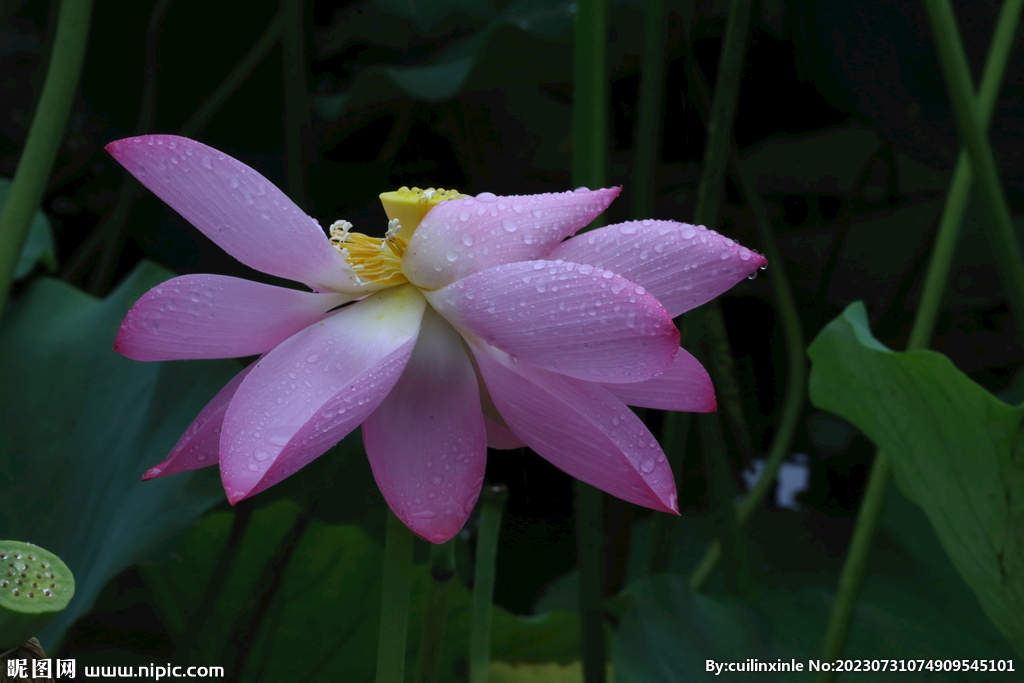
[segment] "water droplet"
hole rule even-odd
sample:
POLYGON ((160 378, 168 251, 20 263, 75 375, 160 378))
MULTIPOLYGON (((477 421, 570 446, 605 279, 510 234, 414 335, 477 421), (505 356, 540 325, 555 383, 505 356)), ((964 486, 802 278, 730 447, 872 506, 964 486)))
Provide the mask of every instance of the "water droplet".
POLYGON ((619 233, 626 235, 632 235, 637 233, 638 229, 637 225, 634 223, 624 223, 619 226, 619 233))
POLYGON ((270 456, 268 452, 260 450, 255 452, 254 456, 257 461, 263 461, 267 460, 270 456))
POLYGON ((730 255, 728 251, 722 251, 720 254, 720 259, 722 260, 726 260, 728 259, 730 255))
POLYGON ((461 221, 465 222, 469 220, 470 218, 470 213, 467 211, 462 211, 459 217, 461 221))
POLYGON ((694 226, 688 224, 684 224, 681 229, 680 232, 681 237, 685 239, 689 239, 693 238, 696 233, 696 230, 694 226))
POLYGON ((739 256, 742 261, 748 261, 751 257, 751 251, 746 248, 741 248, 740 253, 739 251, 739 256))
POLYGON ((582 186, 577 188, 573 191, 576 193, 583 193, 590 192, 589 188, 585 187, 586 186, 582 186))
POLYGON ((237 176, 233 175, 232 175, 229 182, 231 187, 234 188, 238 188, 240 184, 239 178, 237 176))
POLYGON ((654 459, 649 458, 642 461, 640 468, 641 472, 647 474, 651 472, 655 469, 656 464, 654 459))
POLYGON ((459 254, 453 250, 447 250, 446 257, 449 262, 454 262, 459 258, 459 254))
POLYGON ((462 242, 468 247, 473 245, 474 241, 473 235, 465 232, 462 236, 462 242))
POLYGON ((488 192, 484 192, 477 195, 476 198, 479 201, 488 203, 497 201, 497 196, 492 193, 488 192))

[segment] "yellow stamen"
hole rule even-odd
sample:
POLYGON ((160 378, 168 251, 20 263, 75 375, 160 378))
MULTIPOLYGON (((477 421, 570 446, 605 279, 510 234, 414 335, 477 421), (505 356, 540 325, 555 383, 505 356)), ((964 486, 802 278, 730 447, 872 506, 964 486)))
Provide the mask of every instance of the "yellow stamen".
POLYGON ((384 238, 375 238, 359 233, 351 232, 352 224, 340 219, 330 226, 330 241, 337 248, 352 267, 361 283, 377 283, 387 285, 396 285, 409 282, 401 269, 401 260, 407 245, 407 240, 397 235, 401 227, 396 219, 389 221, 388 232, 384 238))
POLYGON ((399 236, 408 240, 428 211, 440 202, 467 196, 459 193, 456 189, 450 190, 429 188, 424 190, 416 187, 410 188, 402 187, 395 191, 382 193, 380 197, 388 218, 393 220, 397 219, 401 225, 399 236))

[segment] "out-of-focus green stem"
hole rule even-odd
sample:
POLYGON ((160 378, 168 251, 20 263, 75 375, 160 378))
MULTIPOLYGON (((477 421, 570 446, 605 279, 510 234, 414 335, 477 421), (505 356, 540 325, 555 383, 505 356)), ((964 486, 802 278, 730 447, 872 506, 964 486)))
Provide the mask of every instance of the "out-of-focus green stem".
POLYGON ((281 36, 285 25, 285 14, 279 11, 265 31, 249 51, 238 63, 212 94, 207 97, 202 104, 180 129, 180 134, 187 137, 193 136, 206 125, 213 116, 266 56, 281 36))
POLYGON ((651 218, 654 205, 656 168, 659 160, 662 107, 664 48, 666 37, 666 21, 664 0, 648 0, 645 21, 644 47, 639 98, 633 195, 633 219, 651 218))
MULTIPOLYGON (((722 555, 722 567, 727 592, 740 597, 748 597, 754 588, 750 572, 745 543, 739 528, 733 502, 736 495, 735 485, 725 454, 720 422, 714 413, 698 415, 698 423, 702 446, 704 451, 712 509, 716 522, 722 555)), ((691 576, 691 590, 700 590, 704 586, 695 586, 691 576)))
MULTIPOLYGON (((752 489, 737 505, 737 518, 740 525, 744 524, 761 503, 775 481, 778 471, 788 454, 798 425, 806 394, 807 363, 804 354, 805 342, 796 301, 785 270, 781 253, 778 249, 766 210, 758 195, 753 181, 731 155, 729 168, 738 181, 745 202, 753 213, 766 257, 773 267, 771 282, 786 341, 788 370, 786 393, 780 417, 764 468, 752 489)), ((721 546, 717 538, 709 546, 691 576, 691 585, 700 590, 705 587, 721 555, 721 546)))
POLYGON ((64 133, 80 75, 90 27, 92 0, 61 0, 59 8, 52 54, 43 88, 13 180, 7 200, 0 212, 0 310, 4 306, 13 278, 16 265, 27 236, 33 215, 40 205, 51 170, 64 133))
POLYGON ((404 683, 407 631, 408 626, 413 550, 413 533, 388 509, 382 578, 381 609, 377 654, 376 683, 404 683))
MULTIPOLYGON (((667 513, 655 513, 651 529, 651 537, 648 564, 648 573, 652 575, 667 572, 670 568, 674 552, 676 536, 676 517, 667 513)), ((671 468, 675 475, 677 490, 679 486, 687 441, 692 420, 692 414, 671 412, 664 415, 664 423, 662 431, 662 447, 671 468)))
MULTIPOLYGON (((608 127, 608 80, 606 58, 607 26, 607 0, 579 0, 574 36, 572 135, 572 181, 574 185, 595 188, 604 187, 607 179, 608 127)), ((590 225, 595 227, 601 224, 600 217, 590 225)))
POLYGON ((748 33, 751 0, 732 0, 720 56, 710 119, 707 125, 707 141, 704 154, 702 174, 698 191, 695 215, 700 222, 710 228, 715 228, 718 220, 725 177, 725 169, 732 143, 733 126, 748 33))
POLYGON ((305 168, 302 145, 303 132, 308 125, 309 109, 305 70, 303 0, 281 0, 281 12, 284 17, 282 37, 283 72, 285 97, 285 146, 288 195, 300 206, 305 206, 305 168))
POLYGON ((481 494, 481 513, 475 563, 469 655, 470 683, 487 683, 490 661, 492 610, 498 540, 503 512, 508 496, 507 488, 503 485, 485 487, 481 494))
POLYGON ((593 486, 577 480, 575 484, 576 538, 579 579, 579 599, 581 623, 582 662, 585 683, 603 683, 606 679, 606 645, 604 635, 604 547, 605 539, 603 527, 604 501, 603 492, 593 486))
POLYGON ((443 544, 431 546, 431 582, 426 615, 424 620, 415 683, 438 683, 447 627, 448 597, 455 572, 454 538, 443 544))
MULTIPOLYGON (((821 649, 822 657, 834 659, 841 655, 845 646, 853 613, 863 580, 872 539, 882 514, 891 476, 891 464, 886 453, 879 451, 876 456, 842 573, 821 649)), ((922 296, 908 341, 908 350, 927 348, 931 339, 969 197, 972 180, 972 151, 961 149, 951 183, 925 280, 922 296)), ((1002 7, 984 69, 977 99, 970 104, 972 126, 983 136, 990 122, 1024 4, 1024 0, 1006 0, 1002 7)), ((951 50, 963 56, 952 12, 929 7, 932 18, 937 42, 940 25, 947 34, 943 39, 945 47, 939 47, 940 55, 951 50)), ((955 88, 947 71, 947 83, 951 91, 970 91, 969 71, 954 77, 962 81, 955 88)), ((819 678, 820 683, 830 683, 836 679, 836 672, 824 672, 819 678)), ((965 60, 960 66, 950 65, 956 72, 966 66, 965 60)), ((1024 325, 1024 319, 1017 314, 1016 325, 1024 325)), ((945 60, 960 61, 946 54, 945 60)), ((1011 291, 1007 297, 1012 301, 1015 294, 1011 291)), ((996 190, 1002 195, 995 176, 996 190)), ((993 251, 1000 252, 998 243, 993 251)))
MULTIPOLYGON (((595 188, 604 187, 607 178, 608 114, 608 80, 606 58, 608 0, 579 0, 574 35, 572 142, 572 180, 574 185, 595 188)), ((585 683, 604 683, 606 655, 603 620, 604 572, 603 493, 577 480, 575 489, 578 568, 580 576, 580 605, 582 658, 585 683)), ((598 219, 590 227, 602 225, 598 219)))
POLYGON ((987 215, 994 255, 1001 275, 1010 307, 1013 312, 1019 337, 1023 336, 1020 331, 1024 323, 1024 263, 996 167, 994 156, 986 135, 985 119, 975 101, 971 73, 961 42, 956 18, 949 0, 925 0, 925 5, 961 139, 968 151, 974 176, 977 180, 983 201, 981 203, 987 215))

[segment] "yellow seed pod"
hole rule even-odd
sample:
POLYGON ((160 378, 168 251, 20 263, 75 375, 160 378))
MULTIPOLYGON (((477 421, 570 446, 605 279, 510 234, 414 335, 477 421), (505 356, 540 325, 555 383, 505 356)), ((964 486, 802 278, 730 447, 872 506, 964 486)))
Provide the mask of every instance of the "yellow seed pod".
POLYGON ((466 196, 453 189, 449 190, 432 188, 422 189, 416 187, 410 188, 403 186, 396 191, 386 192, 379 195, 389 220, 397 219, 401 227, 397 235, 408 240, 420 222, 429 210, 441 202, 466 196))

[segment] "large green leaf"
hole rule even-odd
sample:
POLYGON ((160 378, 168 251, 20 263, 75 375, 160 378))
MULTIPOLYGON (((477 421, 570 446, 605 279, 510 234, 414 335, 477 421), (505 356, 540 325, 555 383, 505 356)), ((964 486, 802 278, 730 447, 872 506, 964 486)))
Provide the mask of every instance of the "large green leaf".
MULTIPOLYGON (((255 624, 256 633, 244 662, 236 663, 241 681, 304 680, 308 681, 373 680, 380 605, 382 547, 359 525, 330 523, 311 517, 280 572, 281 582, 271 595, 260 596, 261 580, 274 573, 281 543, 302 519, 302 508, 293 500, 281 499, 261 505, 249 520, 235 561, 211 604, 204 604, 209 580, 229 538, 234 513, 217 511, 208 515, 185 536, 173 560, 141 569, 155 599, 157 610, 180 648, 191 649, 193 661, 214 661, 232 666, 232 643, 244 629, 255 624), (253 611, 253 602, 265 600, 261 609, 253 611)), ((492 657, 509 662, 569 662, 578 656, 578 619, 562 612, 523 618, 498 608, 494 611, 492 657)), ((448 627, 442 666, 442 680, 459 680, 459 672, 465 670, 470 624, 470 593, 456 577, 448 596, 448 627)), ((407 658, 408 679, 412 679, 429 591, 429 573, 427 565, 415 566, 407 658)))
MULTIPOLYGON (((51 272, 57 269, 56 249, 49 220, 41 210, 37 210, 34 214, 26 240, 18 259, 15 269, 14 278, 19 279, 23 278, 33 270, 37 263, 41 263, 51 272)), ((7 198, 12 182, 5 178, 0 178, 0 208, 2 208, 7 198)))
POLYGON ((0 375, 3 379, 0 412, 0 537, 30 541, 57 553, 74 572, 77 592, 69 607, 38 635, 51 648, 70 624, 89 609, 104 584, 167 537, 179 532, 224 496, 215 469, 142 483, 140 478, 145 469, 163 458, 205 403, 239 368, 234 361, 206 361, 186 363, 141 363, 124 358, 111 350, 116 330, 129 307, 148 289, 172 274, 152 264, 142 264, 106 300, 98 300, 62 282, 45 277, 33 283, 21 299, 9 304, 0 325, 0 375))
POLYGON ((813 361, 810 383, 810 399, 820 408, 839 414, 862 430, 891 458, 898 483, 905 494, 923 509, 949 557, 990 618, 1019 652, 1024 655, 1024 434, 1021 429, 1024 406, 1012 407, 997 399, 958 370, 947 357, 931 351, 893 352, 875 339, 870 332, 864 306, 857 301, 821 332, 808 351, 813 361))

